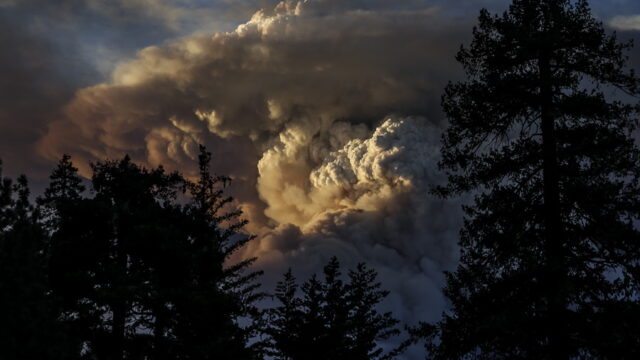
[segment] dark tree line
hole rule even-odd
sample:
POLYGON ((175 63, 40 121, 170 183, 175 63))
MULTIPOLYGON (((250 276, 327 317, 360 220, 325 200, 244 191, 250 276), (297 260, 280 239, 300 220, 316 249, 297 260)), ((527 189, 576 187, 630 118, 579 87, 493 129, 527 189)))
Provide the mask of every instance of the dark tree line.
POLYGON ((324 268, 322 281, 314 276, 301 286, 301 295, 295 278, 290 269, 284 276, 283 280, 278 283, 274 293, 280 305, 269 311, 270 324, 265 331, 269 338, 268 354, 279 360, 338 360, 342 359, 363 360, 371 359, 380 360, 392 359, 404 350, 404 345, 386 353, 377 343, 399 335, 400 331, 396 326, 399 322, 389 313, 379 313, 375 307, 389 292, 380 289, 381 284, 376 281, 376 272, 361 263, 347 274, 349 281, 345 283, 342 279, 338 260, 334 256, 324 268))
POLYGON ((387 295, 375 280, 375 272, 361 265, 349 274, 350 282, 343 285, 337 260, 332 260, 325 270, 326 282, 311 280, 301 287, 305 300, 298 299, 291 271, 275 292, 281 306, 268 310, 258 308, 258 302, 267 296, 259 287, 260 272, 249 269, 255 258, 231 263, 231 255, 254 238, 241 232, 246 223, 224 190, 231 179, 210 174, 211 155, 201 147, 198 178, 192 182, 177 173, 167 173, 162 167, 147 169, 135 164, 127 156, 121 160, 100 162, 92 165, 93 174, 88 192, 69 156, 63 157, 51 175, 49 186, 35 204, 31 203, 26 177, 21 177, 15 182, 0 175, 0 345, 0 359, 209 359, 250 360, 271 356, 284 359, 309 359, 305 348, 312 343, 317 359, 382 359, 377 343, 399 333, 391 314, 379 314, 374 307, 387 295))
POLYGON ((465 223, 460 235, 461 261, 456 271, 448 274, 445 293, 452 303, 440 322, 422 327, 431 359, 640 359, 640 275, 640 152, 636 143, 640 89, 640 79, 626 67, 628 43, 618 43, 615 34, 608 35, 599 21, 595 20, 586 1, 554 0, 516 0, 501 16, 482 11, 470 45, 461 49, 457 56, 467 75, 466 81, 448 85, 441 103, 451 123, 443 138, 441 168, 449 174, 449 183, 438 191, 444 197, 472 191, 476 200, 465 208, 465 223))
POLYGON ((260 273, 247 270, 254 258, 226 266, 232 253, 252 238, 239 233, 244 225, 239 211, 226 211, 225 206, 232 201, 222 193, 229 178, 210 175, 209 168, 210 155, 203 148, 199 158, 200 176, 194 183, 175 173, 166 173, 162 167, 148 170, 135 164, 128 158, 94 164, 90 195, 86 194, 83 184, 68 156, 63 157, 51 176, 49 186, 35 207, 29 201, 26 179, 21 177, 15 185, 5 178, 2 189, 3 212, 0 245, 1 282, 4 314, 1 328, 11 334, 0 339, 2 358, 26 359, 28 351, 45 352, 39 358, 120 359, 258 359, 261 351, 249 342, 257 333, 256 323, 259 313, 254 303, 262 297, 256 280, 260 273), (239 318, 247 319, 247 325, 239 325, 239 318))
POLYGON ((70 340, 63 324, 58 322, 56 316, 57 304, 49 294, 49 284, 47 274, 47 256, 44 252, 47 245, 45 228, 41 224, 36 210, 29 201, 29 191, 26 178, 22 175, 15 183, 10 179, 4 178, 0 166, 0 353, 2 358, 11 359, 63 359, 70 340))

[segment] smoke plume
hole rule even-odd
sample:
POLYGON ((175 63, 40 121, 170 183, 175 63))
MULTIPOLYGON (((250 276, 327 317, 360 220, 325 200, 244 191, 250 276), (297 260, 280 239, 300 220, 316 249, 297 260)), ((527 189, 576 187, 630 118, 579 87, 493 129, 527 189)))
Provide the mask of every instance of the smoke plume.
POLYGON ((320 269, 330 256, 337 255, 347 268, 362 260, 377 269, 385 287, 393 292, 384 306, 406 322, 436 319, 444 307, 442 271, 454 267, 457 254, 455 239, 460 220, 459 204, 435 199, 429 188, 442 180, 437 169, 442 119, 438 99, 443 85, 459 73, 448 65, 462 38, 454 21, 444 19, 437 7, 410 11, 387 9, 369 11, 338 1, 284 1, 268 11, 260 11, 233 31, 195 35, 141 50, 135 59, 119 64, 108 82, 79 90, 39 143, 40 154, 52 159, 70 152, 84 175, 89 174, 88 162, 128 154, 138 161, 151 165, 161 164, 192 175, 199 143, 206 144, 214 154, 216 170, 234 177, 232 191, 250 221, 249 230, 259 237, 238 256, 258 256, 258 266, 268 270, 266 284, 273 284, 289 266, 302 278, 320 269))

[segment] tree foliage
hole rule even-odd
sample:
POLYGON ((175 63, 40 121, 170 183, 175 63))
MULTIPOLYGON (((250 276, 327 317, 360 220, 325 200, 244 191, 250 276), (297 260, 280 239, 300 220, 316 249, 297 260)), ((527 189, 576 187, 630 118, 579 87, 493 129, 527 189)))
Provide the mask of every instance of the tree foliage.
POLYGON ((186 183, 190 200, 183 210, 186 215, 187 225, 183 230, 188 239, 186 284, 176 289, 176 298, 175 337, 180 346, 176 354, 176 359, 255 359, 262 355, 259 343, 250 344, 257 335, 261 314, 255 303, 265 295, 257 290, 260 285, 256 282, 262 271, 248 271, 249 266, 256 260, 251 258, 229 265, 230 257, 239 249, 255 237, 240 233, 247 222, 241 218, 242 212, 236 209, 229 210, 234 199, 224 195, 224 189, 230 181, 228 177, 211 175, 209 167, 211 155, 201 146, 199 158, 199 178, 195 183, 191 182, 186 183), (239 326, 239 319, 244 319, 245 325, 239 326))
POLYGON ((462 48, 456 57, 467 73, 467 81, 449 84, 443 97, 443 108, 451 123, 443 138, 441 167, 449 175, 449 184, 438 191, 444 197, 472 191, 476 200, 465 208, 465 223, 460 235, 461 261, 456 271, 448 274, 445 292, 453 307, 438 324, 424 326, 430 356, 436 359, 500 359, 637 358, 640 353, 640 328, 636 319, 640 313, 640 241, 637 223, 640 213, 640 153, 634 140, 637 124, 639 79, 625 67, 630 43, 619 43, 614 35, 607 35, 600 23, 594 19, 586 1, 552 0, 515 0, 505 13, 495 16, 482 9, 470 46, 462 48))
POLYGON ((280 305, 270 310, 271 325, 266 330, 270 344, 270 355, 283 360, 327 360, 350 359, 356 360, 379 359, 391 359, 403 351, 403 346, 386 353, 378 344, 400 334, 396 326, 399 322, 389 313, 379 313, 375 307, 388 295, 388 291, 380 290, 381 284, 376 281, 377 273, 362 263, 348 273, 349 282, 343 283, 338 260, 334 256, 324 268, 324 277, 320 281, 315 275, 299 288, 291 269, 285 274, 283 280, 278 283, 274 294, 280 305))
POLYGON ((11 179, 3 177, 0 161, 0 358, 9 360, 14 359, 40 358, 53 359, 72 359, 71 343, 65 328, 56 319, 57 303, 48 291, 50 287, 47 266, 47 238, 45 229, 39 222, 39 214, 29 199, 30 194, 26 177, 20 176, 15 183, 11 179))
POLYGON ((68 157, 63 158, 51 177, 51 183, 39 201, 47 225, 51 232, 49 268, 52 294, 61 302, 59 318, 68 328, 76 342, 76 352, 84 358, 111 359, 254 359, 261 353, 249 343, 257 330, 253 325, 260 315, 254 304, 260 297, 256 280, 260 273, 247 271, 252 259, 229 265, 231 254, 253 238, 241 233, 246 222, 240 219, 241 211, 227 211, 232 205, 232 199, 223 195, 228 178, 214 176, 209 173, 210 154, 202 147, 199 160, 200 176, 196 182, 189 181, 177 173, 166 173, 162 167, 146 169, 135 164, 127 156, 121 160, 100 162, 92 165, 91 197, 83 195, 83 185, 68 157))
POLYGON ((258 304, 266 295, 260 291, 258 279, 263 272, 250 270, 255 258, 236 261, 233 255, 254 237, 243 232, 246 221, 225 192, 231 178, 211 174, 211 154, 201 147, 198 162, 198 178, 190 181, 178 173, 168 173, 161 167, 148 169, 136 164, 128 157, 92 164, 91 182, 80 177, 69 156, 64 155, 51 175, 49 185, 32 205, 26 178, 21 177, 15 182, 0 175, 0 359, 81 359, 112 360, 119 359, 252 360, 272 356, 284 359, 392 359, 404 346, 386 353, 379 343, 399 334, 398 323, 389 313, 379 313, 375 308, 388 294, 376 280, 377 273, 361 264, 348 273, 348 282, 344 283, 337 258, 326 265, 322 282, 313 277, 299 288, 291 272, 277 286, 276 297, 282 305, 270 310, 270 325, 258 304))

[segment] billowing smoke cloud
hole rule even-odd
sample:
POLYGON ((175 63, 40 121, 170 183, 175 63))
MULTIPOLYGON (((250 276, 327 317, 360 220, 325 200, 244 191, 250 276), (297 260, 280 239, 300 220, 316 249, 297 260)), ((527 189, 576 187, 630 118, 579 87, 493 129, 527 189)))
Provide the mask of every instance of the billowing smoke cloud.
MULTIPOLYGON (((0 91, 13 96, 0 98, 0 154, 8 166, 22 162, 26 170, 35 163, 50 166, 30 151, 37 140, 39 154, 52 163, 63 153, 70 153, 85 175, 89 175, 89 161, 131 155, 136 161, 176 169, 192 175, 199 142, 213 150, 216 170, 235 178, 231 190, 250 221, 249 230, 259 237, 238 256, 259 256, 259 265, 267 270, 266 289, 291 265, 301 279, 318 270, 334 254, 347 266, 363 260, 377 269, 391 295, 384 306, 407 322, 438 319, 445 302, 440 291, 443 280, 442 271, 456 265, 455 240, 461 216, 458 203, 435 199, 428 190, 442 179, 436 168, 442 120, 439 101, 443 86, 461 75, 453 57, 460 43, 466 41, 480 5, 502 10, 509 0, 315 0, 296 1, 256 0, 202 2, 197 0, 60 0, 0 0, 0 41, 0 91), (113 60, 128 56, 131 50, 175 36, 185 37, 141 50, 134 59, 119 63, 113 72, 113 60), (79 84, 95 83, 96 73, 85 74, 87 62, 109 77, 104 83, 71 92, 79 84), (238 19, 252 13, 250 20, 238 25, 238 19), (255 6, 266 8, 255 13, 255 6)), ((635 18, 626 16, 611 21, 623 38, 636 36, 635 18)), ((599 11, 610 14, 610 3, 593 1, 599 11)), ((637 69, 639 56, 635 53, 632 58, 637 69)))
POLYGON ((450 39, 459 37, 455 31, 442 24, 435 10, 419 12, 371 12, 355 10, 325 14, 325 2, 285 2, 270 12, 262 11, 232 32, 188 37, 162 47, 150 47, 140 51, 138 58, 118 66, 110 82, 81 90, 66 108, 66 118, 52 124, 48 133, 41 141, 41 150, 47 157, 55 157, 64 152, 72 152, 81 165, 96 158, 113 157, 128 153, 137 159, 177 168, 194 159, 198 143, 208 143, 225 162, 219 170, 254 183, 257 174, 255 165, 264 152, 287 136, 303 136, 310 142, 309 147, 289 149, 291 161, 307 165, 309 171, 318 165, 324 154, 341 146, 351 135, 332 136, 330 130, 336 121, 368 128, 388 114, 397 113, 425 115, 434 120, 440 119, 438 98, 443 84, 454 75, 447 66, 458 42, 450 39))
MULTIPOLYGON (((313 256, 323 260, 337 253, 348 263, 367 261, 378 269, 387 280, 387 285, 393 288, 406 319, 417 316, 424 319, 433 317, 442 309, 443 301, 440 291, 443 270, 451 267, 456 261, 455 237, 459 221, 458 204, 435 200, 429 191, 433 184, 441 183, 442 179, 437 170, 440 130, 421 117, 390 117, 385 120, 370 134, 361 138, 356 137, 326 156, 320 165, 303 175, 298 174, 294 183, 271 173, 279 171, 283 159, 288 159, 286 148, 292 144, 284 142, 267 151, 258 164, 260 171, 258 187, 268 206, 266 214, 280 224, 247 249, 248 253, 259 256, 261 262, 280 269, 295 264, 310 271, 316 270, 318 260, 305 265, 313 256), (426 293, 430 296, 414 296, 426 293)), ((337 123, 334 130, 344 134, 344 123, 337 123)))
POLYGON ((640 31, 640 15, 621 15, 617 16, 610 20, 609 25, 615 29, 626 31, 624 30, 633 30, 640 31))
MULTIPOLYGON (((320 165, 310 170, 310 161, 297 161, 295 154, 312 146, 305 137, 295 133, 282 136, 280 142, 264 153, 259 163, 258 190, 268 206, 265 213, 279 225, 261 235, 260 240, 249 245, 243 255, 258 256, 260 265, 270 274, 280 274, 291 266, 304 278, 317 270, 332 256, 336 255, 348 266, 364 261, 378 270, 385 287, 392 292, 384 307, 392 310, 406 322, 413 323, 417 319, 435 321, 446 304, 440 290, 444 284, 442 270, 451 269, 457 260, 456 235, 460 220, 459 203, 435 200, 429 192, 432 185, 443 181, 437 170, 440 130, 426 119, 419 117, 389 117, 366 136, 362 127, 336 122, 329 132, 336 135, 333 143, 336 149, 325 154, 320 165), (348 135, 352 140, 341 141, 340 137, 348 135)), ((413 349, 410 358, 419 358, 420 350, 413 349)), ((275 279, 267 279, 272 286, 275 279)))
POLYGON ((392 294, 385 305, 406 321, 437 319, 444 306, 442 270, 454 267, 457 254, 455 240, 460 218, 459 205, 435 199, 428 190, 442 180, 437 170, 441 118, 438 98, 444 84, 458 74, 450 69, 451 57, 462 39, 451 20, 443 20, 438 9, 368 11, 336 1, 286 1, 269 11, 260 11, 232 32, 190 36, 167 44, 141 50, 136 59, 120 64, 106 83, 82 89, 64 109, 64 117, 52 123, 39 145, 42 155, 54 159, 64 152, 72 154, 83 172, 88 174, 88 161, 130 154, 136 161, 192 172, 199 142, 207 144, 214 153, 216 169, 235 178, 233 192, 250 220, 249 230, 260 237, 239 255, 259 257, 259 266, 269 270, 268 285, 290 266, 303 278, 318 269, 333 255, 337 255, 347 267, 364 260, 379 271, 382 281, 392 294))
POLYGON ((249 230, 259 237, 238 256, 257 256, 261 267, 267 269, 267 289, 290 265, 301 278, 319 270, 331 255, 337 255, 347 267, 363 260, 378 270, 385 286, 393 293, 384 305, 407 322, 437 319, 444 306, 442 271, 455 266, 457 253, 455 241, 460 222, 459 203, 437 200, 428 190, 443 180, 437 169, 440 130, 443 122, 438 99, 445 83, 460 76, 452 65, 452 56, 471 28, 471 22, 454 20, 437 9, 422 6, 408 11, 385 2, 319 1, 283 1, 270 10, 259 11, 232 31, 195 35, 141 50, 135 59, 119 64, 107 82, 80 90, 64 109, 64 116, 52 123, 38 145, 42 154, 52 160, 64 152, 71 153, 86 175, 89 161, 129 154, 136 160, 153 165, 160 164, 189 173, 193 171, 199 142, 207 145, 214 153, 217 171, 235 178, 232 191, 250 221, 249 230))

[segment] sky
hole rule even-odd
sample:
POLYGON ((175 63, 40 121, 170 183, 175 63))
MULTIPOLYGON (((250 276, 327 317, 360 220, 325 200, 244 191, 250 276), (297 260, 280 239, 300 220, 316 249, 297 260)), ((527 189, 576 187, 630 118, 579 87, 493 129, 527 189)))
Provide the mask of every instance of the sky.
MULTIPOLYGON (((464 199, 440 200, 429 194, 430 187, 445 180, 437 169, 440 133, 447 124, 438 104, 445 83, 463 78, 454 56, 460 45, 468 41, 479 10, 503 11, 510 2, 502 0, 312 0, 301 1, 235 0, 0 0, 0 156, 6 175, 28 174, 36 191, 44 186, 49 173, 63 153, 69 153, 84 176, 88 176, 90 162, 129 155, 139 163, 194 174, 198 144, 205 144, 214 154, 214 169, 235 179, 229 190, 250 220, 248 230, 259 236, 237 256, 258 256, 258 266, 268 271, 264 279, 267 290, 289 266, 302 278, 317 270, 335 254, 347 268, 362 260, 378 270, 383 286, 392 292, 383 306, 405 322, 436 321, 447 304, 440 290, 445 282, 441 271, 455 269, 458 253, 456 240, 462 217, 460 206, 464 199)), ((640 39, 640 2, 636 0, 592 0, 593 14, 623 40, 640 39)), ((630 52, 630 66, 640 71, 640 48, 630 52)), ((421 358, 415 348, 405 358, 421 358)))

